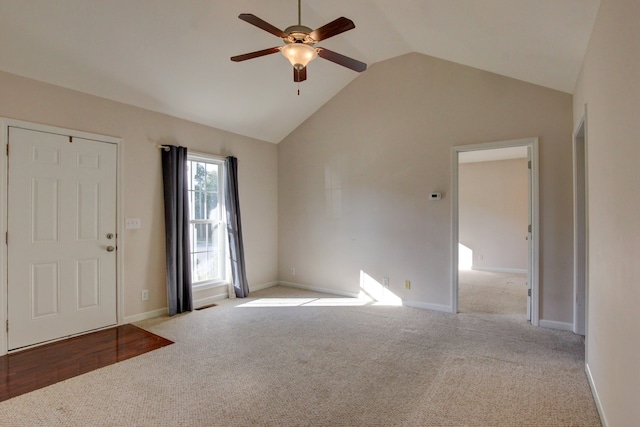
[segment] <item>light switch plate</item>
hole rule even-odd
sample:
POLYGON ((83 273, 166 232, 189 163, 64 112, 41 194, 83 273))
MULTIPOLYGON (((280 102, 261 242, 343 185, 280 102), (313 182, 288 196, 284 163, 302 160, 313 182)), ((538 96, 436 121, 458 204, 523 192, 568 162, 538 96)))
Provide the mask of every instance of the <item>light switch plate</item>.
POLYGON ((141 219, 139 218, 126 218, 125 221, 125 228, 128 229, 140 229, 141 227, 141 219))

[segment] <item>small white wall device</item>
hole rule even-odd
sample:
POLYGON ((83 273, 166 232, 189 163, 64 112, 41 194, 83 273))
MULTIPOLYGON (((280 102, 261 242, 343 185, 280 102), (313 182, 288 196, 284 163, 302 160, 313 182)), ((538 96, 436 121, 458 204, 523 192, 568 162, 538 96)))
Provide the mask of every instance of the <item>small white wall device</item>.
POLYGON ((432 192, 434 193, 430 193, 429 199, 432 200, 440 200, 442 198, 442 194, 439 192, 432 192))

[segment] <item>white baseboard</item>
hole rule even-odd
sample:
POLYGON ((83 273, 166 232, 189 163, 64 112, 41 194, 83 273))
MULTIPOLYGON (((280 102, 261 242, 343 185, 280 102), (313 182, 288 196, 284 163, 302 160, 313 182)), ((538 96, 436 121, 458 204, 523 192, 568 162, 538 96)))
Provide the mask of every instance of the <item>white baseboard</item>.
MULTIPOLYGON (((318 287, 310 285, 306 285, 290 282, 281 281, 279 284, 283 286, 329 294, 332 295, 353 298, 359 298, 360 293, 318 287)), ((403 300, 401 305, 409 307, 451 313, 451 306, 414 301, 407 301, 403 300)))
POLYGON ((273 281, 275 282, 271 282, 255 285, 250 286, 250 292, 257 291, 265 289, 276 286, 281 282, 273 281))
POLYGON ((124 317, 124 323, 127 324, 136 322, 156 317, 162 316, 168 314, 168 307, 163 307, 165 308, 158 309, 151 311, 138 314, 124 317))
POLYGON ((542 327, 551 329, 562 330, 566 331, 573 332, 573 324, 571 323, 560 322, 540 319, 539 322, 539 326, 542 327))
POLYGON ((527 269, 514 269, 510 268, 490 267, 472 267, 472 270, 481 271, 491 272, 502 273, 507 273, 526 274, 528 273, 527 269))
POLYGON ((589 364, 585 362, 585 370, 587 377, 594 399, 601 421, 603 427, 607 427, 608 423, 602 407, 600 398, 597 391, 590 369, 589 364))
POLYGON ((309 285, 305 285, 291 282, 280 281, 279 285, 295 288, 306 290, 338 296, 349 297, 354 298, 358 298, 360 292, 351 292, 313 286, 309 285))
MULTIPOLYGON (((168 309, 167 307, 124 317, 124 324, 133 323, 152 318, 162 316, 168 314, 168 309)), ((194 299, 193 304, 194 309, 202 307, 216 302, 228 298, 227 289, 228 289, 227 285, 223 285, 219 288, 225 292, 223 292, 206 298, 194 299)), ((275 286, 279 284, 279 282, 271 282, 263 284, 255 285, 251 286, 251 290, 255 291, 275 286)))
POLYGON ((448 313, 452 313, 452 307, 448 305, 444 305, 428 303, 416 301, 409 301, 403 300, 401 305, 409 307, 429 310, 448 313))

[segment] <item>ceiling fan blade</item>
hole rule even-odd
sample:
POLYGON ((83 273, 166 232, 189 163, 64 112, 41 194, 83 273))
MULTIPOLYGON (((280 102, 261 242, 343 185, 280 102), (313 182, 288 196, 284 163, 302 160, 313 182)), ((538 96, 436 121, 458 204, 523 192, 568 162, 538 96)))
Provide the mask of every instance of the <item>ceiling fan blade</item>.
POLYGON ((294 82, 301 82, 306 80, 307 78, 307 68, 305 67, 300 70, 297 70, 294 66, 294 82))
POLYGON ((324 48, 316 48, 319 56, 325 59, 353 70, 357 72, 362 72, 366 70, 367 64, 324 48))
POLYGON ((355 28, 355 24, 349 18, 341 17, 313 31, 308 35, 317 42, 322 40, 327 39, 336 35, 355 28))
POLYGON ((242 20, 266 31, 278 37, 283 38, 287 38, 288 34, 283 31, 252 14, 244 13, 237 16, 242 20))
POLYGON ((238 62, 259 57, 275 53, 280 52, 280 47, 275 47, 240 55, 234 56, 230 58, 233 62, 238 62))

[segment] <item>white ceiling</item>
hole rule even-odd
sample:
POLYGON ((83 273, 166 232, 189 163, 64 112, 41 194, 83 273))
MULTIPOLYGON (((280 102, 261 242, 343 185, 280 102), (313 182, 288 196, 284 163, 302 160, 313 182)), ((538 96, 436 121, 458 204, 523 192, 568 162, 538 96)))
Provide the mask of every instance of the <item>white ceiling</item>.
MULTIPOLYGON (((297 1, 289 0, 0 0, 0 69, 5 71, 175 116, 232 132, 276 143, 280 141, 357 76, 356 72, 319 58, 308 66, 308 80, 300 85, 301 93, 298 97, 291 67, 285 58, 276 54, 238 63, 229 61, 230 56, 282 45, 280 39, 238 19, 239 13, 252 13, 281 29, 297 23, 297 1)), ((302 0, 302 24, 315 29, 341 16, 352 19, 357 28, 317 44, 371 64, 411 52, 419 52, 569 93, 573 91, 599 5, 597 0, 302 0)))

